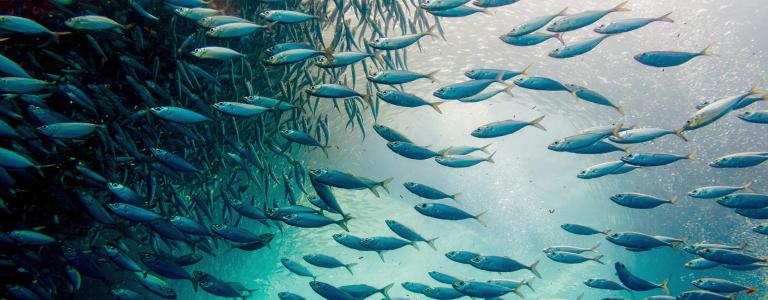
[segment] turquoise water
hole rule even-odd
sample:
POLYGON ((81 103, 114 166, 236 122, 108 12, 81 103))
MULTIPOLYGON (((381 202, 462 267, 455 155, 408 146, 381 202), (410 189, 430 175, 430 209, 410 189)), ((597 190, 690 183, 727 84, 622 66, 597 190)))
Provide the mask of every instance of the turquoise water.
MULTIPOLYGON (((480 103, 447 102, 441 105, 442 115, 428 107, 402 108, 380 101, 376 120, 368 109, 364 114, 365 139, 358 125, 348 129, 346 114, 324 99, 314 112, 306 102, 300 115, 310 121, 329 116, 329 158, 320 151, 294 146, 288 153, 307 170, 326 167, 377 180, 393 177, 389 192, 377 197, 368 191, 332 190, 346 212, 355 218, 349 222, 350 233, 361 237, 394 235, 383 221, 394 218, 427 238, 439 237, 434 250, 419 242, 420 250, 408 247, 385 252, 383 263, 374 252, 359 252, 342 246, 332 239, 332 234, 344 232, 336 226, 311 229, 282 226, 282 232, 245 218, 237 225, 256 233, 276 233, 270 247, 251 252, 232 249, 225 240, 217 239, 215 252, 187 270, 202 270, 228 282, 238 282, 252 290, 251 299, 277 299, 278 292, 293 292, 309 299, 321 299, 309 286, 311 279, 290 273, 279 261, 284 257, 305 264, 302 255, 319 253, 331 255, 346 263, 358 263, 352 276, 345 270, 309 267, 319 280, 338 286, 364 283, 378 288, 394 282, 389 296, 410 299, 428 299, 403 289, 399 284, 408 281, 448 287, 431 279, 426 272, 439 271, 467 280, 526 279, 533 277, 527 270, 501 274, 483 271, 446 259, 445 252, 459 250, 510 257, 528 265, 537 261, 542 278, 533 280, 534 291, 522 289, 525 298, 601 299, 608 297, 640 298, 662 294, 661 290, 629 293, 590 289, 582 283, 587 278, 600 277, 618 281, 613 264, 621 261, 635 274, 656 283, 669 278, 672 296, 695 288, 689 282, 702 277, 723 278, 758 288, 757 293, 741 299, 766 299, 763 271, 689 270, 682 265, 696 256, 665 247, 636 254, 606 241, 602 235, 580 236, 561 230, 560 224, 573 223, 617 231, 632 231, 681 238, 688 243, 702 242, 735 245, 747 243, 755 256, 766 256, 766 238, 750 230, 760 222, 742 217, 708 199, 695 199, 684 195, 694 188, 712 185, 741 185, 751 181, 755 192, 768 192, 766 166, 743 169, 714 169, 706 164, 718 157, 735 152, 766 151, 768 143, 764 125, 744 122, 733 112, 706 128, 685 133, 688 143, 672 135, 631 147, 633 152, 695 153, 695 159, 665 166, 639 169, 627 174, 585 180, 575 177, 582 168, 621 158, 622 153, 583 155, 549 151, 546 145, 590 126, 617 124, 679 129, 700 102, 742 93, 754 85, 767 87, 768 69, 767 9, 762 1, 669 1, 633 0, 627 5, 633 11, 611 14, 587 28, 565 34, 566 44, 594 36, 590 29, 599 24, 631 17, 657 17, 671 11, 675 23, 654 23, 642 29, 612 37, 585 55, 562 60, 548 57, 547 53, 560 45, 553 39, 533 47, 515 47, 502 43, 498 37, 524 21, 569 7, 570 12, 612 7, 613 1, 523 0, 512 5, 490 9, 491 15, 477 14, 462 18, 440 20, 445 39, 425 38, 407 50, 407 69, 423 73, 438 70, 437 83, 421 80, 405 85, 405 90, 430 101, 436 101, 431 92, 445 85, 465 80, 464 71, 475 68, 521 69, 531 63, 530 74, 587 86, 622 106, 627 115, 621 116, 615 110, 582 101, 565 92, 542 92, 517 88, 480 103), (495 161, 461 169, 446 168, 431 160, 410 160, 393 153, 371 127, 379 123, 403 132, 416 143, 435 150, 458 145, 488 145, 495 161), (451 194, 460 193, 458 207, 472 214, 484 213, 485 226, 473 220, 448 221, 429 218, 418 213, 412 206, 431 200, 420 199, 401 186, 407 180, 430 185, 451 194), (643 66, 631 58, 637 53, 654 50, 699 51, 712 42, 715 56, 697 58, 679 67, 660 69, 643 66), (545 131, 528 127, 510 136, 480 140, 469 133, 480 125, 507 119, 530 120, 543 115, 545 131), (589 247, 598 244, 605 266, 592 261, 568 266, 548 259, 541 250, 554 245, 589 247), (641 211, 614 204, 609 197, 623 192, 636 192, 668 199, 677 195, 678 203, 641 211)), ((245 191, 261 205, 285 205, 282 182, 272 182, 267 196, 252 186, 245 191)), ((167 280, 180 299, 217 299, 209 293, 194 291, 187 280, 167 280)), ((207 182, 222 183, 234 169, 219 168, 187 182, 173 182, 177 186, 192 186, 207 182)), ((107 286, 89 278, 77 298, 104 299, 107 286)), ((366 91, 364 72, 359 64, 337 81, 350 83, 354 75, 357 91, 366 91)), ((291 169, 281 156, 262 155, 278 177, 291 169)), ((235 218, 217 202, 212 205, 214 216, 210 223, 233 223, 235 218)), ((225 85, 205 101, 246 94, 247 88, 238 84, 235 92, 225 85)), ((288 2, 286 8, 318 12, 321 1, 288 2)), ((222 147, 223 140, 184 149, 186 158, 197 164, 196 149, 222 147)), ((298 86, 306 84, 279 72, 267 73, 272 81, 298 86)), ((114 282, 155 298, 126 276, 115 275, 114 282)), ((222 132, 212 138, 231 137, 229 118, 218 118, 222 132)), ((272 129, 271 118, 264 118, 258 123, 246 123, 239 130, 250 130, 259 126, 272 129)), ((235 64, 205 65, 211 70, 246 69, 235 64)), ((262 40, 221 43, 232 47, 257 44, 262 49, 262 40)), ((252 65, 263 56, 238 47, 252 65)), ((254 94, 270 92, 262 77, 258 77, 254 94)), ((277 30, 287 36, 318 25, 297 25, 295 30, 277 30)), ((333 81, 308 63, 315 80, 333 81)), ((229 5, 253 12, 252 3, 233 1, 229 5)), ((131 244, 133 257, 150 248, 146 245, 131 244)), ((242 131, 244 143, 255 143, 254 132, 242 131)), ((327 42, 333 38, 333 24, 322 29, 327 42)), ((352 9, 345 16, 355 25, 358 19, 352 9)), ((300 204, 311 206, 294 186, 300 204)), ((283 142, 274 131, 265 140, 283 142)), ((764 109, 765 103, 757 103, 744 110, 764 109)), ((104 259, 99 263, 109 270, 116 268, 104 259)), ((234 186, 250 184, 244 176, 234 186)), ((388 24, 400 26, 397 20, 389 19, 388 24)), ((387 31, 396 36, 400 28, 387 31)), ((510 293, 502 299, 518 298, 510 293)), ((8 231, 22 226, 7 226, 8 231)))

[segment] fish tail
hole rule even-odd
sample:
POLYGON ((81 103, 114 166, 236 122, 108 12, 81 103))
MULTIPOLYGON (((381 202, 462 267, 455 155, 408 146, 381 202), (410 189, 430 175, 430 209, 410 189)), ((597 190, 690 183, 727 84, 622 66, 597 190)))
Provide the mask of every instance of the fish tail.
POLYGON ((750 295, 755 293, 758 290, 755 288, 749 288, 746 292, 746 294, 750 295))
POLYGON ((381 186, 384 191, 388 194, 390 193, 388 187, 387 189, 387 184, 389 184, 393 179, 393 177, 390 177, 378 183, 377 186, 381 186))
POLYGON ((674 197, 671 197, 670 201, 669 199, 670 204, 674 204, 678 201, 678 197, 676 196, 672 196, 674 197))
POLYGON ((325 154, 326 158, 329 158, 329 153, 328 155, 327 148, 330 146, 326 145, 324 146, 320 146, 321 149, 324 154, 325 154))
POLYGON ((411 241, 409 244, 417 250, 420 251, 420 249, 416 242, 417 241, 411 241))
POLYGON ((632 151, 632 146, 627 146, 627 147, 623 149, 623 152, 627 153, 631 153, 632 151))
POLYGON ((683 140, 687 142, 688 142, 688 140, 683 134, 683 128, 681 128, 674 131, 674 134, 679 137, 683 140))
POLYGON ((439 37, 437 33, 436 32, 436 25, 432 25, 432 27, 431 25, 426 33, 425 31, 425 35, 428 35, 436 39, 437 38, 439 37))
POLYGON ((545 115, 543 115, 538 118, 537 118, 530 122, 530 126, 531 125, 535 127, 544 131, 547 131, 545 127, 543 127, 540 123, 545 117, 545 115))
POLYGON ((751 252, 751 250, 749 248, 749 242, 745 242, 738 248, 741 250, 747 252, 751 252))
POLYGON ((493 156, 497 153, 495 152, 491 153, 486 159, 485 157, 485 161, 489 162, 490 163, 495 163, 494 159, 493 161, 493 156))
POLYGON ((556 33, 553 37, 560 41, 562 45, 565 45, 564 39, 563 38, 563 34, 565 33, 561 32, 558 32, 560 33, 556 33))
POLYGON ((536 268, 540 261, 541 260, 538 260, 535 262, 529 267, 527 268, 538 278, 542 278, 541 275, 536 268))
POLYGON ((478 9, 477 11, 481 13, 489 16, 493 16, 493 14, 490 10, 486 9, 478 9))
POLYGON ((625 112, 622 106, 614 106, 614 110, 615 108, 619 114, 623 116, 625 115, 625 112))
POLYGON ((438 106, 445 102, 433 102, 428 104, 436 111, 441 114, 442 114, 442 112, 439 108, 438 106))
POLYGON ((597 242, 597 244, 589 249, 589 251, 594 252, 596 252, 597 248, 601 245, 601 242, 597 242))
POLYGON ((502 71, 497 74, 495 78, 494 77, 495 82, 502 83, 504 83, 504 77, 506 73, 505 71, 502 71))
POLYGON ((692 150, 686 157, 686 159, 690 160, 694 160, 695 158, 696 150, 692 150))
POLYGON ((482 221, 482 216, 486 214, 487 212, 488 211, 483 211, 485 212, 482 212, 473 217, 477 222, 485 227, 487 227, 487 226, 483 220, 482 221))
POLYGON ((381 289, 380 291, 381 293, 385 298, 386 299, 390 299, 390 296, 388 295, 388 291, 393 287, 394 283, 391 283, 381 289))
POLYGON ((458 203, 462 203, 458 200, 458 196, 462 195, 460 194, 462 193, 457 193, 450 196, 450 198, 454 201, 458 203))
POLYGON ((583 293, 579 295, 576 299, 577 300, 582 300, 584 295, 583 294, 583 293))
POLYGON ((344 215, 344 216, 342 219, 335 222, 338 225, 343 229, 348 232, 349 232, 348 225, 347 227, 347 222, 353 219, 353 217, 352 216, 347 214, 348 215, 344 215))
POLYGON ((673 22, 675 21, 668 17, 673 13, 671 12, 670 12, 657 18, 658 21, 664 22, 675 23, 673 22))
POLYGON ((435 75, 441 70, 435 70, 426 74, 428 79, 433 83, 435 83, 440 82, 436 79, 435 75))
POLYGON ((740 189, 749 191, 753 190, 751 188, 752 182, 748 182, 746 183, 740 187, 742 188, 740 189))
POLYGON ((605 256, 603 255, 599 255, 591 259, 592 260, 596 262, 604 265, 605 263, 602 261, 600 260, 605 256))
MULTIPOLYGON (((480 146, 480 151, 484 152, 482 153, 490 154, 490 152, 488 152, 487 148, 493 144, 491 143, 485 145, 481 147, 480 146)), ((457 194, 455 195, 460 195, 458 194, 457 194)))
POLYGON ((703 49, 700 53, 700 55, 705 56, 718 56, 718 55, 711 52, 711 49, 714 45, 714 43, 711 43, 703 49))
POLYGON ((669 284, 669 278, 666 278, 660 285, 660 287, 664 292, 666 295, 670 295, 669 284))
POLYGON ((524 296, 520 291, 520 290, 522 287, 522 285, 518 285, 512 292, 516 294, 518 296, 522 298, 524 298, 524 296))
POLYGON ((567 12, 567 10, 570 8, 566 6, 565 8, 560 11, 560 12, 555 15, 558 16, 564 17, 570 15, 567 12))
POLYGON ((356 263, 352 263, 348 264, 344 265, 344 266, 351 275, 355 275, 354 274, 352 270, 352 267, 356 266, 358 264, 356 263))
POLYGON ((62 36, 71 34, 71 32, 53 32, 53 36, 54 40, 58 43, 59 42, 59 38, 62 36))
POLYGON ((610 10, 613 12, 630 11, 632 10, 630 9, 625 7, 629 0, 625 0, 610 10))
POLYGON ((616 127, 611 130, 612 135, 617 138, 621 140, 623 140, 619 135, 619 133, 621 130, 623 126, 623 124, 622 123, 618 123, 616 127))
POLYGON ((529 76, 529 71, 533 64, 534 63, 529 63, 520 73, 525 76, 529 76))
POLYGON ((509 85, 504 89, 504 93, 505 93, 510 96, 513 97, 514 97, 514 93, 513 95, 512 91, 515 86, 513 85, 509 85))
POLYGON ((426 241, 429 247, 436 251, 437 250, 435 245, 435 241, 440 237, 436 237, 432 239, 430 239, 426 241))
POLYGON ((605 235, 609 235, 612 231, 611 229, 607 229, 601 232, 601 233, 605 235))
POLYGON ((530 278, 523 280, 522 285, 524 285, 528 287, 531 291, 535 292, 535 290, 532 285, 532 283, 535 279, 535 277, 530 277, 530 278))

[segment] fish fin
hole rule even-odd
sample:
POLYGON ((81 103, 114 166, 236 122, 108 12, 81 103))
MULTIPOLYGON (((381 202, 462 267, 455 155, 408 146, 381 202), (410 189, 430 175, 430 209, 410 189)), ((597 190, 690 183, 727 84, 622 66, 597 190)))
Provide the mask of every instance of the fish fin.
POLYGON ((485 161, 489 162, 490 163, 495 163, 494 159, 493 161, 493 156, 497 153, 495 152, 491 153, 486 159, 485 157, 485 161))
POLYGON ((625 112, 622 106, 614 106, 614 109, 617 110, 618 113, 623 116, 625 115, 625 112))
POLYGON ((579 295, 576 299, 577 300, 582 300, 584 295, 583 294, 583 293, 579 295))
POLYGON ((409 244, 417 250, 420 251, 420 249, 418 245, 417 246, 416 241, 411 241, 409 244))
POLYGON ((435 75, 441 71, 439 70, 435 70, 426 74, 428 79, 433 83, 435 83, 440 82, 436 79, 435 75))
POLYGON ((485 227, 487 227, 487 226, 483 220, 482 221, 482 216, 486 214, 487 212, 488 211, 484 211, 480 213, 473 217, 477 222, 485 227))
POLYGON ((599 255, 593 258, 590 259, 592 260, 599 263, 604 265, 605 263, 602 261, 600 260, 605 256, 603 255, 599 255))
POLYGON ((623 126, 622 122, 621 124, 620 122, 616 127, 611 130, 612 136, 613 136, 619 139, 619 140, 623 140, 619 135, 619 133, 621 130, 623 126))
POLYGON ((529 71, 533 64, 534 63, 529 63, 520 73, 525 76, 529 76, 529 71))
POLYGON ((670 295, 669 284, 669 278, 666 278, 660 285, 660 287, 664 292, 666 295, 670 295))
POLYGON ((605 235, 609 235, 612 231, 611 229, 607 229, 601 232, 601 233, 605 235))
POLYGON ((391 283, 381 289, 380 291, 385 298, 386 299, 390 299, 390 296, 388 295, 388 291, 393 287, 394 283, 391 283))
POLYGON ((671 203, 669 204, 673 204, 677 203, 678 199, 678 197, 676 196, 672 196, 669 201, 671 203))
POLYGON ((611 12, 618 12, 625 11, 629 11, 631 10, 625 7, 625 6, 629 1, 630 0, 625 0, 613 8, 612 7, 611 12))
POLYGON ((594 246, 588 249, 592 252, 596 252, 597 248, 601 245, 601 242, 596 242, 598 243, 594 246))
POLYGON ((535 277, 531 277, 526 280, 525 281, 524 279, 522 284, 527 286, 531 291, 536 292, 534 288, 532 287, 532 283, 535 279, 535 277))
POLYGON ((504 89, 504 93, 505 93, 510 96, 513 97, 514 97, 514 94, 511 92, 515 86, 514 85, 510 85, 508 86, 504 89))
POLYGON ((336 224, 346 231, 349 232, 349 230, 346 223, 354 218, 350 215, 348 213, 347 215, 343 215, 345 216, 340 220, 336 221, 336 224))
POLYGON ((668 17, 673 13, 671 12, 670 12, 657 18, 658 21, 664 22, 675 23, 673 22, 675 21, 668 17))
POLYGON ((624 147, 623 152, 627 153, 631 153, 632 151, 632 146, 629 146, 625 148, 624 147))
POLYGON ((352 267, 356 266, 359 263, 352 263, 348 264, 344 265, 344 266, 351 275, 355 275, 354 274, 352 270, 352 267))
POLYGON ((383 251, 379 250, 376 251, 376 252, 380 258, 382 262, 385 262, 383 255, 383 251))
POLYGON ((427 240, 426 242, 430 248, 431 248, 436 251, 437 250, 435 245, 435 241, 440 237, 435 237, 435 238, 427 240))
POLYGON ((522 298, 524 298, 524 296, 520 291, 520 290, 522 287, 522 285, 518 285, 512 292, 516 294, 518 296, 522 298))
POLYGON ((71 34, 71 32, 54 32, 53 35, 54 40, 58 43, 59 42, 59 38, 62 36, 71 34))
MULTIPOLYGON (((485 145, 481 147, 480 146, 480 151, 481 151, 487 154, 490 154, 490 152, 488 152, 487 148, 493 144, 491 143, 485 145)), ((456 195, 458 195, 457 193, 456 195)))
POLYGON ((324 154, 325 154, 326 158, 329 158, 329 153, 328 155, 327 149, 330 147, 327 145, 325 146, 320 146, 321 149, 324 154))
POLYGON ((570 15, 567 12, 567 10, 570 8, 566 6, 565 8, 560 11, 560 12, 555 15, 558 16, 564 17, 570 15))
POLYGON ((695 160, 695 158, 696 150, 692 150, 686 157, 686 159, 691 160, 695 160))
POLYGON ((714 45, 714 43, 711 43, 703 49, 700 53, 700 55, 707 56, 712 56, 717 57, 718 55, 711 52, 711 49, 714 45))
POLYGON ((528 269, 538 278, 542 278, 541 275, 536 268, 540 261, 541 260, 538 260, 532 264, 528 269))
POLYGON ((741 186, 741 189, 747 191, 752 191, 751 187, 752 183, 753 182, 749 182, 745 183, 745 184, 741 186))
POLYGON ((387 184, 389 184, 393 179, 393 177, 390 177, 378 183, 377 186, 381 186, 384 191, 388 194, 390 193, 388 187, 387 189, 387 184))
POLYGON ((755 288, 749 288, 746 292, 746 294, 750 295, 756 292, 758 290, 755 288))
POLYGON ((441 114, 442 114, 442 112, 439 108, 438 106, 446 102, 433 102, 428 104, 436 111, 441 114))
POLYGON ((553 37, 557 39, 561 42, 562 45, 566 45, 565 44, 563 37, 564 32, 560 32, 556 34, 553 37))
POLYGON ((450 198, 454 201, 458 203, 462 203, 456 198, 461 195, 461 193, 457 193, 450 196, 450 198))
POLYGON ((679 137, 683 140, 687 142, 688 142, 688 140, 683 134, 683 130, 682 128, 674 131, 674 134, 679 137))
POLYGON ((435 30, 436 30, 436 25, 431 25, 428 30, 425 34, 430 36, 436 39, 437 38, 439 37, 435 30))
POLYGON ((753 252, 749 249, 749 242, 745 242, 738 248, 741 250, 747 252, 753 252))
POLYGON ((543 127, 540 123, 545 117, 545 115, 540 116, 542 117, 537 118, 530 122, 530 126, 531 125, 535 127, 544 131, 547 131, 545 127, 543 127))
POLYGON ((479 9, 478 12, 479 12, 486 15, 491 16, 493 16, 493 12, 487 9, 479 9))
POLYGON ((368 188, 377 198, 380 198, 380 194, 378 192, 375 188, 377 186, 373 186, 368 188))
POLYGON ((494 77, 495 82, 502 83, 504 83, 504 75, 507 73, 503 71, 502 71, 497 74, 495 78, 494 77))

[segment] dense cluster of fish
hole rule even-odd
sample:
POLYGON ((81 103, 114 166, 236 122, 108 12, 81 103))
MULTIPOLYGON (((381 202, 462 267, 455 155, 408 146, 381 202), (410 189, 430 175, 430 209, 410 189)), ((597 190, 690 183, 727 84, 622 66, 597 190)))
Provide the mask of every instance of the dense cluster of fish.
MULTIPOLYGON (((368 190, 378 197, 393 179, 372 179, 329 168, 308 169, 293 155, 302 148, 319 149, 328 155, 329 143, 328 115, 318 108, 322 100, 346 115, 348 128, 358 128, 365 138, 364 113, 377 117, 381 101, 400 107, 428 106, 438 112, 445 101, 480 102, 517 87, 541 91, 565 91, 580 99, 624 112, 615 103, 589 88, 529 75, 529 66, 521 70, 475 69, 464 72, 470 80, 443 86, 432 94, 443 101, 431 102, 405 91, 404 84, 421 79, 436 81, 435 72, 421 73, 408 70, 406 49, 428 36, 439 38, 443 34, 438 17, 462 17, 518 2, 509 0, 454 0, 396 1, 389 0, 259 1, 206 2, 201 0, 101 1, 50 0, 34 10, 19 4, 11 14, 0 15, 3 45, 0 61, 0 93, 6 99, 0 107, 0 189, 4 231, 0 231, 0 253, 4 294, 15 299, 59 299, 76 297, 79 290, 103 282, 115 299, 144 299, 148 293, 171 300, 179 296, 166 280, 185 280, 208 294, 229 298, 247 298, 254 289, 199 270, 187 270, 204 259, 213 259, 222 247, 254 252, 268 246, 284 225, 302 228, 337 226, 348 232, 347 223, 354 219, 334 196, 333 189, 368 190), (241 226, 246 218, 259 223, 261 228, 241 226), (333 40, 326 41, 325 32, 333 32, 333 40), (486 91, 494 83, 501 88, 486 91), (106 272, 113 267, 124 272, 106 272)), ((726 115, 767 97, 755 87, 743 93, 702 103, 679 130, 615 125, 589 128, 551 143, 549 150, 585 154, 627 152, 621 159, 589 167, 576 175, 588 179, 693 159, 693 154, 634 153, 615 144, 640 144, 673 134, 687 141, 683 133, 707 126, 726 115)), ((522 297, 522 287, 533 290, 533 278, 542 278, 536 262, 526 263, 505 256, 450 250, 446 259, 492 273, 530 272, 535 276, 525 280, 474 280, 432 271, 427 274, 443 286, 403 281, 402 289, 434 299, 480 298, 493 299, 512 293, 522 297)), ((597 230, 583 225, 565 224, 562 229, 577 235, 603 235, 611 243, 635 252, 668 246, 698 256, 685 265, 692 269, 723 267, 735 270, 756 270, 768 264, 743 246, 698 243, 688 244, 684 239, 627 231, 597 230)), ((569 14, 566 9, 552 15, 537 17, 515 27, 500 40, 515 46, 532 46, 554 38, 565 44, 562 34, 591 25, 610 13, 628 10, 624 1, 613 8, 569 14)), ((433 159, 445 167, 463 168, 494 161, 488 146, 453 146, 437 151, 421 146, 396 130, 378 123, 372 127, 394 153, 413 160, 433 159)), ((336 233, 331 238, 346 248, 377 253, 383 262, 385 252, 424 243, 436 251, 436 237, 425 237, 403 223, 390 219, 385 222, 395 236, 360 237, 349 233, 336 233)), ((693 189, 688 196, 713 200, 750 219, 768 219, 768 195, 754 193, 745 186, 712 186, 693 189)), ((365 284, 338 286, 319 280, 300 260, 284 257, 279 262, 293 274, 313 279, 308 284, 320 297, 336 300, 364 299, 379 293, 388 299, 392 284, 380 288, 365 284)), ((657 18, 624 19, 596 27, 597 38, 568 44, 549 53, 552 58, 569 58, 589 52, 609 36, 633 31, 655 22, 672 22, 668 14, 657 18)), ((727 299, 740 292, 753 293, 756 289, 724 279, 703 277, 690 283, 697 288, 674 296, 654 296, 646 299, 727 299)), ((590 288, 618 291, 669 291, 666 280, 658 283, 634 275, 624 263, 615 262, 617 281, 603 277, 583 281, 590 288)), ((603 263, 595 247, 552 246, 543 250, 548 259, 562 264, 603 263)), ((508 136, 529 126, 544 130, 543 116, 530 121, 508 120, 490 122, 469 133, 483 139, 508 136)), ((709 47, 700 52, 654 51, 636 55, 634 60, 651 67, 673 67, 709 53, 709 47)), ((447 204, 430 201, 413 206, 421 215, 442 220, 475 220, 483 225, 481 216, 447 204)), ((678 201, 629 191, 610 198, 620 206, 646 210, 678 201)), ((768 160, 768 151, 725 155, 709 164, 716 168, 747 168, 768 160)), ((353 274, 354 263, 316 252, 300 258, 316 268, 342 268, 353 274)), ((421 183, 404 182, 406 190, 426 200, 451 199, 458 202, 459 196, 421 183)), ((750 111, 737 115, 747 122, 768 123, 768 111, 750 111)), ((284 300, 306 299, 288 291, 275 295, 284 300)), ((768 223, 755 226, 754 232, 768 235, 768 223)))

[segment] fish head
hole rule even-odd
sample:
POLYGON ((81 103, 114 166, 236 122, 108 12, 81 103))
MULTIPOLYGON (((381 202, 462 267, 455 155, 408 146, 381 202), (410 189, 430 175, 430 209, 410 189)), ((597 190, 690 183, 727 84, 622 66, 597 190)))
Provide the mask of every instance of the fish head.
POLYGON ((479 72, 478 71, 473 69, 473 70, 466 71, 464 74, 466 77, 471 78, 475 77, 479 72))
POLYGON ((330 62, 327 57, 323 56, 319 56, 314 59, 315 64, 321 66, 330 66, 330 62))
POLYGON ((191 51, 190 54, 196 57, 201 58, 205 57, 207 53, 207 50, 202 48, 198 48, 191 51))
POLYGON ((766 232, 766 229, 768 229, 768 223, 763 223, 753 227, 752 231, 753 230, 755 232, 766 232))
POLYGON ((222 224, 212 224, 208 226, 214 231, 218 231, 224 228, 226 226, 222 224))
POLYGON ((446 88, 442 87, 444 88, 440 88, 433 93, 433 95, 440 98, 444 96, 447 91, 446 88))
POLYGON ((703 115, 694 115, 694 116, 687 120, 686 119, 686 124, 684 125, 684 129, 695 129, 701 127, 703 123, 704 124, 706 120, 704 119, 703 115))
POLYGON ((175 9, 174 8, 174 12, 179 15, 182 16, 187 16, 191 11, 191 9, 184 7, 180 7, 175 9))
POLYGON ((618 233, 613 233, 611 234, 605 236, 607 237, 605 237, 608 241, 615 242, 619 239, 621 235, 618 233))
POLYGON ((337 234, 333 234, 332 238, 337 241, 343 240, 349 235, 342 233, 335 233, 337 234))
POLYGON ((422 212, 426 211, 431 205, 427 203, 422 203, 414 206, 414 207, 417 211, 422 212))
POLYGON ((282 129, 281 131, 280 129, 280 134, 284 136, 286 136, 290 135, 293 131, 294 130, 288 129, 282 129))
POLYGON ((325 169, 311 169, 309 172, 311 176, 316 177, 320 177, 324 176, 329 172, 325 169))
POLYGON ((650 55, 646 53, 641 53, 636 55, 633 58, 638 61, 642 61, 646 59, 650 55))
POLYGON ((609 198, 613 201, 619 201, 623 200, 626 196, 625 194, 617 194, 612 196, 609 198))
POLYGON ((387 145, 390 149, 395 150, 402 147, 403 145, 404 144, 398 141, 393 141, 395 142, 388 142, 387 145))
POLYGON ((266 18, 269 19, 274 13, 274 12, 270 10, 267 10, 260 13, 259 14, 262 18, 266 18))
POLYGON ((488 130, 488 127, 486 126, 480 126, 482 127, 477 128, 471 132, 471 135, 475 137, 477 137, 482 136, 484 132, 488 130))
POLYGON ((274 234, 270 233, 267 233, 259 235, 259 239, 262 241, 269 242, 274 238, 274 234))
POLYGON ((71 28, 76 28, 80 22, 81 18, 77 17, 73 17, 66 20, 64 21, 65 25, 71 28))
POLYGON ((515 78, 513 81, 514 84, 519 85, 524 84, 524 82, 528 79, 525 77, 517 77, 519 78, 515 78))
POLYGON ((382 44, 385 41, 381 38, 377 38, 367 41, 367 44, 372 47, 375 47, 382 44))
POLYGON ((485 257, 481 256, 475 256, 469 260, 470 262, 471 263, 476 265, 479 264, 483 263, 485 259, 485 257))
POLYGON ((697 251, 696 250, 696 254, 702 256, 702 255, 706 255, 710 254, 714 252, 713 249, 709 248, 704 248, 706 249, 701 249, 697 251))
POLYGON ((206 35, 210 36, 215 37, 219 36, 221 31, 219 28, 214 27, 206 31, 206 35))
POLYGON ((290 262, 290 259, 283 257, 285 258, 282 258, 280 259, 281 263, 285 264, 290 262))
POLYGON ((465 281, 456 281, 458 282, 454 282, 452 285, 454 288, 460 291, 464 290, 468 287, 469 283, 465 281))
POLYGON ((204 27, 208 27, 212 24, 213 20, 214 19, 210 17, 206 17, 199 20, 198 19, 198 24, 204 27))
POLYGON ((728 164, 731 160, 731 158, 729 157, 720 157, 722 158, 718 158, 708 164, 709 166, 713 167, 717 167, 722 166, 728 164))
POLYGON ((603 33, 607 27, 609 25, 605 24, 602 24, 600 25, 594 29, 594 32, 599 33, 603 33))
POLYGON ((229 106, 230 106, 230 103, 224 102, 218 102, 211 105, 214 109, 215 109, 219 110, 224 109, 229 106))
POLYGON ((746 111, 738 114, 737 115, 738 118, 744 120, 748 120, 754 113, 751 111, 746 111))
POLYGON ((562 22, 558 20, 559 21, 556 21, 551 24, 546 28, 548 31, 552 31, 558 27, 562 22))
POLYGON ((302 258, 306 261, 310 260, 316 255, 307 254, 309 255, 304 255, 302 258))
POLYGON ((392 220, 385 220, 385 223, 390 227, 391 227, 399 225, 396 221, 392 220))
POLYGON ((582 170, 576 175, 577 177, 578 178, 586 178, 595 170, 588 169, 584 169, 586 170, 582 170))
POLYGON ((414 182, 406 182, 402 185, 404 185, 404 187, 409 188, 414 188, 418 185, 414 182))
POLYGON ((621 157, 621 160, 626 162, 630 162, 639 160, 641 157, 638 155, 634 153, 629 153, 631 154, 627 154, 621 157))
POLYGON ((313 95, 317 94, 319 87, 318 85, 312 85, 305 90, 308 94, 313 95))
POLYGON ((164 298, 171 299, 176 299, 177 297, 177 293, 171 287, 163 286, 161 287, 160 288, 160 292, 163 296, 164 298))
POLYGON ((144 261, 152 261, 156 259, 157 257, 157 256, 151 253, 147 252, 144 252, 140 254, 140 258, 144 261))
POLYGON ((682 247, 684 251, 689 253, 694 254, 696 253, 696 251, 694 247, 689 245, 689 246, 682 247))
POLYGON ((297 214, 287 214, 283 216, 282 215, 282 219, 288 221, 295 220, 299 218, 297 214))
POLYGON ((553 57, 558 57, 563 48, 561 47, 559 47, 553 50, 548 53, 548 56, 553 57))
POLYGON ((392 90, 383 90, 378 92, 377 93, 377 97, 385 99, 387 98, 394 93, 392 90))
POLYGON ((107 204, 108 207, 113 210, 118 210, 122 209, 125 205, 125 204, 117 202, 113 203, 111 203, 107 204))
POLYGON ((562 139, 554 142, 549 145, 548 144, 548 149, 553 150, 558 150, 563 149, 567 146, 569 142, 567 140, 563 139, 562 139))

